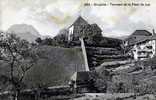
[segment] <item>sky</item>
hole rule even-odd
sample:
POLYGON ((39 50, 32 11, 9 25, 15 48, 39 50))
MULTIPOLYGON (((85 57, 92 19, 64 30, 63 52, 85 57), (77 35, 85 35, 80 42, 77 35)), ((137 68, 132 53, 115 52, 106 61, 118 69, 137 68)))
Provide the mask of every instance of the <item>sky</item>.
POLYGON ((145 29, 151 32, 152 32, 152 29, 156 29, 156 0, 0 0, 0 30, 4 30, 5 31, 11 26, 15 24, 26 24, 31 25, 42 35, 44 35, 55 36, 61 29, 66 28, 72 24, 77 17, 81 15, 82 17, 90 23, 96 23, 100 26, 103 31, 103 35, 105 36, 112 37, 120 37, 129 35, 133 32, 138 29, 145 29), (85 3, 92 3, 90 4, 96 3, 100 4, 108 3, 106 4, 115 3, 133 3, 131 2, 140 3, 150 3, 150 6, 130 6, 132 7, 126 6, 110 6, 112 5, 104 6, 84 6, 85 3))

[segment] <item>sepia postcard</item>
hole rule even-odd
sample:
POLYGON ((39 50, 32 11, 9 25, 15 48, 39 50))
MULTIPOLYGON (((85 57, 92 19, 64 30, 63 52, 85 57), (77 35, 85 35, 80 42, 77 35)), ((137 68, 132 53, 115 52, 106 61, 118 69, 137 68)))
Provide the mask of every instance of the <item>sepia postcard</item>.
POLYGON ((156 0, 0 0, 0 100, 156 100, 156 22, 156 0))

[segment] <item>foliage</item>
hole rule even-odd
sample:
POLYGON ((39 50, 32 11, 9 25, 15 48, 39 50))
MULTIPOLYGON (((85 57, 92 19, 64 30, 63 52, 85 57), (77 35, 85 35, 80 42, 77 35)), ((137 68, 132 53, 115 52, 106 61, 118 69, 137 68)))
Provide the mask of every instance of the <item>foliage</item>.
POLYGON ((146 61, 143 62, 144 66, 150 66, 152 70, 156 69, 156 55, 153 56, 155 57, 150 58, 146 61))
POLYGON ((72 38, 72 39, 70 42, 68 39, 68 35, 69 33, 67 29, 64 29, 60 30, 60 32, 55 37, 51 38, 41 39, 42 38, 37 38, 36 41, 38 44, 43 45, 57 46, 64 47, 69 47, 73 45, 80 45, 79 37, 84 38, 85 44, 88 46, 94 46, 107 47, 121 49, 121 45, 119 45, 123 42, 121 40, 112 38, 104 37, 102 36, 101 29, 95 24, 92 25, 87 25, 81 26, 78 33, 73 33, 72 38))
POLYGON ((94 81, 94 86, 97 90, 97 92, 101 92, 106 93, 107 92, 108 84, 109 80, 110 82, 110 76, 111 78, 110 72, 105 69, 105 70, 100 71, 102 72, 97 72, 93 71, 94 75, 93 73, 94 77, 93 75, 92 78, 94 81))
POLYGON ((80 36, 78 36, 84 38, 87 44, 90 45, 95 45, 99 43, 100 43, 100 42, 102 38, 101 30, 99 29, 97 25, 92 26, 94 25, 84 25, 86 26, 82 26, 80 32, 80 36))
POLYGON ((68 42, 67 37, 68 31, 66 29, 62 29, 59 33, 59 34, 52 38, 48 37, 50 38, 41 39, 40 37, 35 40, 37 44, 41 45, 45 45, 54 46, 67 47, 68 46, 68 42))
POLYGON ((1 51, 0 60, 1 60, 8 64, 10 68, 10 75, 8 75, 12 86, 12 90, 16 92, 19 92, 23 87, 23 80, 27 71, 34 65, 37 59, 37 55, 34 54, 36 53, 31 51, 32 47, 30 43, 25 40, 21 40, 20 38, 13 34, 1 33, 0 36, 0 53, 1 51))
POLYGON ((42 40, 39 36, 35 41, 37 42, 35 43, 41 44, 42 42, 42 40))

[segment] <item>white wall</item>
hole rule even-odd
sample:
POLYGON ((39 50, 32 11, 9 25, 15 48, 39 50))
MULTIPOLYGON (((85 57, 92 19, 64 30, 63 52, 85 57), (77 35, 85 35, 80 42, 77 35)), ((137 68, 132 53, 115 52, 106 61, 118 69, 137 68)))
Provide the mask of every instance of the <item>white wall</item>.
POLYGON ((71 39, 72 34, 73 35, 74 26, 72 26, 69 28, 68 41, 72 40, 71 39))

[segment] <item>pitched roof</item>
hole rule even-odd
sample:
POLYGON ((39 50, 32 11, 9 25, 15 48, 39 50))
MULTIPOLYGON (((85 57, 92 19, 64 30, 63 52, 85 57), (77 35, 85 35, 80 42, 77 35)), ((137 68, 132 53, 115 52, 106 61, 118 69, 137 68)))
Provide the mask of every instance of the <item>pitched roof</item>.
POLYGON ((153 34, 146 30, 136 30, 134 33, 124 40, 129 42, 128 43, 129 46, 141 43, 147 41, 152 40, 156 40, 156 35, 151 35, 153 34))
POLYGON ((144 30, 137 30, 131 35, 144 36, 151 36, 153 34, 149 32, 150 31, 144 30))
POLYGON ((126 41, 128 41, 128 45, 134 45, 140 42, 141 40, 142 42, 145 38, 145 36, 131 36, 127 38, 126 41))
POLYGON ((87 25, 89 23, 87 21, 80 16, 79 16, 72 25, 87 25))

